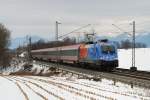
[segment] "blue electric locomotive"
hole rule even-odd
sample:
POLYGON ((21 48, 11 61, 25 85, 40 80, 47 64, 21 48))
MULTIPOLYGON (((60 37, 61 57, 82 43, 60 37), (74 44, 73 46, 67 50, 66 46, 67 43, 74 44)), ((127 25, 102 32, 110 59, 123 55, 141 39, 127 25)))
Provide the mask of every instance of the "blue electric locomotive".
POLYGON ((118 62, 117 47, 115 43, 107 40, 102 40, 95 43, 89 44, 87 44, 85 45, 80 47, 80 63, 87 65, 88 63, 88 66, 91 65, 90 67, 94 68, 98 68, 99 70, 103 70, 110 71, 117 67, 118 66, 118 62))

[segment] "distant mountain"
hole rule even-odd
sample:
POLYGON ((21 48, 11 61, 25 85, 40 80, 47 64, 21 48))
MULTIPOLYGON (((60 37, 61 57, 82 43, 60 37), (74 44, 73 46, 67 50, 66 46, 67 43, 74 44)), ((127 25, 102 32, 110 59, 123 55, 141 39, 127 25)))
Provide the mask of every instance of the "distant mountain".
MULTIPOLYGON (((9 48, 12 49, 14 49, 20 46, 28 44, 27 43, 27 38, 25 37, 19 37, 11 40, 11 44, 9 48)), ((43 38, 36 36, 31 36, 32 40, 32 42, 35 42, 43 38)))
POLYGON ((136 37, 136 41, 138 42, 141 42, 147 45, 147 47, 150 47, 150 33, 144 33, 146 34, 141 34, 136 37))
MULTIPOLYGON (((126 40, 127 39, 131 41, 132 39, 132 33, 130 37, 130 35, 126 33, 121 33, 123 34, 120 34, 116 36, 112 37, 106 36, 98 36, 97 39, 105 39, 103 38, 108 39, 114 41, 121 42, 122 40, 126 40)), ((137 33, 139 34, 135 36, 137 37, 134 38, 136 38, 136 42, 138 42, 146 44, 147 47, 150 47, 150 33, 137 33)))

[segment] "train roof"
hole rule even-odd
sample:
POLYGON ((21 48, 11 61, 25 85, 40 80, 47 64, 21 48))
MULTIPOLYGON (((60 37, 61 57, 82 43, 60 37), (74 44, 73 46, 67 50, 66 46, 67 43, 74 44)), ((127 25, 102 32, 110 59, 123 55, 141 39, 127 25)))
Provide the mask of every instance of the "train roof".
POLYGON ((30 51, 32 52, 38 52, 51 51, 56 51, 57 49, 62 50, 69 50, 78 49, 79 48, 81 44, 77 44, 73 45, 66 46, 56 47, 50 48, 40 49, 30 51))

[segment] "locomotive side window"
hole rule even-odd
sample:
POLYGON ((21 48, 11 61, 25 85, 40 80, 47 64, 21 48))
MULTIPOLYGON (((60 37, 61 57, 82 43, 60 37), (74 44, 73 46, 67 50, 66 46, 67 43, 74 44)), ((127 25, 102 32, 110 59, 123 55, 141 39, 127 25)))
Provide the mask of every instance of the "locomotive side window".
POLYGON ((102 53, 107 53, 105 54, 111 53, 115 53, 115 47, 111 45, 105 45, 101 46, 102 49, 102 53))

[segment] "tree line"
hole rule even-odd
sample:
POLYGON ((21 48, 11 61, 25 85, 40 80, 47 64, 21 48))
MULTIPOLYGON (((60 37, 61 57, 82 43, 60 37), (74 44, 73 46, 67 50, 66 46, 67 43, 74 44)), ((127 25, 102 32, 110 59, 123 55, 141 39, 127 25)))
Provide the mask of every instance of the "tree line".
MULTIPOLYGON (((127 49, 132 48, 132 42, 128 39, 124 40, 120 41, 122 42, 117 42, 117 47, 120 49, 127 49)), ((146 48, 148 46, 145 44, 140 42, 136 42, 135 44, 135 48, 146 48)))
MULTIPOLYGON (((72 45, 82 43, 84 43, 84 41, 78 43, 76 42, 76 38, 71 38, 67 37, 62 40, 60 41, 52 41, 46 42, 42 39, 38 40, 38 41, 31 44, 31 50, 41 49, 48 48, 63 46, 72 45)), ((132 48, 132 42, 130 40, 126 39, 127 40, 123 40, 120 42, 115 42, 117 46, 118 49, 127 49, 132 48)), ((29 45, 25 46, 22 46, 18 47, 16 51, 18 51, 18 54, 22 53, 23 51, 27 51, 29 46, 29 45)), ((144 48, 148 47, 145 45, 147 44, 141 43, 136 42, 135 45, 136 48, 144 48)))

